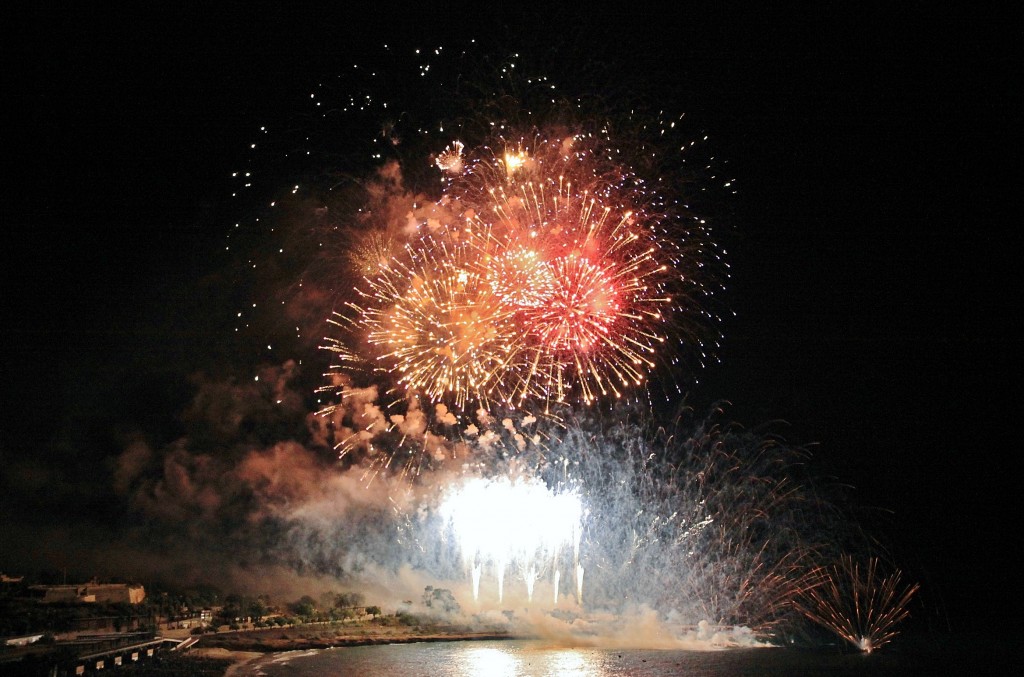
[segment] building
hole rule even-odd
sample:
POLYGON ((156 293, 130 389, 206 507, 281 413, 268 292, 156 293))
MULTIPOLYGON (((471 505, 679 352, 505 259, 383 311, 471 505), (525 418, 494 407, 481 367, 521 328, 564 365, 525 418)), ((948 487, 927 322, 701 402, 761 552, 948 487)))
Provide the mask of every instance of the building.
POLYGON ((138 604, 145 600, 145 593, 143 585, 115 584, 102 584, 90 583, 77 585, 37 585, 29 586, 29 592, 31 596, 45 603, 117 603, 138 604))

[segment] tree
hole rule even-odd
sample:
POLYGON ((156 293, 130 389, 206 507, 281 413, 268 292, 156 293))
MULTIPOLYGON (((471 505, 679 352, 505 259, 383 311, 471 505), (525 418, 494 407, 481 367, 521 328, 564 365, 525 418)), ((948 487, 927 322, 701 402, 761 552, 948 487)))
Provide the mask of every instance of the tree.
POLYGON ((426 586, 423 595, 423 604, 428 608, 447 614, 457 614, 462 610, 449 589, 436 589, 432 586, 426 586))
POLYGON ((334 605, 337 608, 343 608, 364 606, 365 598, 363 594, 358 592, 344 592, 336 595, 334 605))
POLYGON ((241 595, 236 593, 231 593, 225 597, 223 608, 225 612, 230 611, 235 617, 241 614, 243 599, 241 595))
POLYGON ((268 600, 265 595, 253 598, 246 598, 245 611, 246 616, 250 617, 253 622, 260 622, 268 610, 268 600))
POLYGON ((306 619, 313 617, 317 611, 316 601, 310 595, 305 595, 298 600, 288 605, 290 611, 296 615, 306 619))

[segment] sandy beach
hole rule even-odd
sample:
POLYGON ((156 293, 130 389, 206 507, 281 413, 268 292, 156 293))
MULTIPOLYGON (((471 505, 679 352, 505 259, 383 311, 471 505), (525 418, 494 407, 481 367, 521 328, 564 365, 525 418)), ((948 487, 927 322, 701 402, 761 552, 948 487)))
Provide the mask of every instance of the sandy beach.
POLYGON ((231 677, 238 672, 241 666, 258 658, 264 655, 264 652, 250 651, 238 651, 218 647, 208 648, 198 647, 190 650, 189 655, 199 658, 229 661, 232 661, 224 673, 224 677, 231 677))

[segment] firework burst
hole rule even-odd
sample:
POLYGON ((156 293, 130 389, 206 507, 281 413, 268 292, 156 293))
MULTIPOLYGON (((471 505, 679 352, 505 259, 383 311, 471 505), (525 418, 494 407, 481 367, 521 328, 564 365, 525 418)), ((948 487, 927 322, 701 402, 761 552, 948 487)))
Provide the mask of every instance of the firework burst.
MULTIPOLYGON (((262 201, 253 223, 239 223, 228 248, 245 251, 253 237, 262 254, 245 259, 246 275, 273 276, 278 291, 264 295, 271 301, 239 309, 238 331, 256 333, 265 325, 285 327, 289 343, 317 340, 338 358, 328 368, 330 384, 346 373, 364 387, 374 384, 399 415, 413 396, 448 405, 464 418, 480 407, 507 406, 547 414, 555 404, 590 405, 675 396, 695 374, 713 352, 718 336, 713 300, 726 278, 720 250, 697 213, 710 213, 716 203, 700 195, 719 179, 698 131, 682 118, 637 107, 615 111, 595 96, 573 97, 516 54, 495 66, 469 48, 412 53, 415 76, 394 87, 402 62, 391 48, 373 68, 366 63, 312 87, 309 111, 300 111, 289 128, 263 127, 243 171, 237 173, 239 199, 262 201), (265 174, 289 174, 289 189, 268 194, 265 174), (321 334, 325 316, 332 322, 329 337, 321 334), (295 280, 284 288, 279 278, 295 280)), ((258 337, 259 344, 281 352, 287 344, 258 337)), ((586 92, 602 89, 578 79, 586 92)))
POLYGON ((629 177, 623 168, 595 160, 601 156, 595 149, 585 149, 585 139, 573 138, 536 142, 477 169, 481 180, 467 182, 477 190, 459 195, 482 239, 480 261, 501 266, 491 278, 511 280, 498 287, 515 310, 530 356, 530 369, 521 382, 536 384, 548 399, 561 402, 572 399, 590 403, 601 397, 619 397, 642 384, 655 364, 651 358, 666 338, 668 328, 663 311, 672 303, 666 291, 668 260, 658 242, 660 223, 657 217, 644 218, 642 193, 629 186, 629 177), (527 295, 515 288, 529 289, 527 295))
POLYGON ((863 566, 853 556, 843 555, 837 564, 819 569, 815 572, 817 582, 795 600, 796 606, 811 620, 828 629, 865 653, 871 653, 892 641, 898 633, 897 626, 909 616, 909 603, 919 588, 918 584, 901 585, 902 573, 898 570, 886 576, 882 571, 877 557, 869 558, 863 566))
POLYGON ((444 238, 428 238, 429 244, 419 249, 407 248, 409 264, 396 261, 384 268, 379 279, 368 280, 370 291, 366 307, 352 306, 368 329, 367 340, 381 351, 378 359, 386 369, 397 370, 397 383, 414 392, 420 392, 433 401, 451 400, 461 407, 470 399, 486 404, 493 400, 507 401, 506 385, 509 375, 516 372, 514 363, 519 353, 514 342, 515 326, 511 311, 470 261, 471 253, 464 244, 444 238))
POLYGON ((344 331, 324 346, 338 357, 330 371, 332 384, 341 376, 359 371, 382 384, 386 408, 398 410, 413 397, 448 406, 463 416, 477 408, 514 410, 553 416, 560 407, 640 398, 660 368, 670 366, 682 351, 703 349, 699 337, 685 329, 691 310, 693 284, 705 243, 702 231, 690 238, 659 192, 653 190, 619 159, 606 135, 575 133, 549 137, 535 130, 512 141, 500 135, 470 150, 463 143, 451 144, 445 157, 442 195, 432 200, 402 196, 403 211, 393 204, 377 206, 364 220, 382 227, 368 229, 356 242, 363 275, 355 290, 356 296, 331 320, 344 331), (461 165, 451 165, 456 148, 461 165))
MULTIPOLYGON (((252 237, 270 252, 243 262, 277 286, 284 277, 300 303, 255 289, 261 303, 238 312, 238 330, 249 332, 267 312, 304 340, 329 315, 333 334, 320 344, 333 359, 319 392, 335 398, 306 421, 316 445, 337 450, 337 472, 384 489, 392 505, 325 526, 318 566, 343 574, 361 562, 351 532, 367 532, 369 561, 393 569, 408 564, 443 581, 471 575, 476 599, 482 575, 498 578, 499 600, 506 573, 532 602, 534 584, 550 588, 553 607, 575 582, 575 607, 627 612, 644 606, 685 624, 743 625, 765 637, 806 614, 868 651, 889 641, 913 591, 869 568, 819 566, 837 559, 842 519, 800 477, 804 455, 786 445, 707 420, 673 434, 627 421, 657 382, 679 392, 680 363, 712 356, 718 319, 710 307, 726 276, 721 251, 700 216, 707 203, 686 203, 712 182, 731 185, 683 129, 682 117, 611 112, 587 99, 559 95, 545 76, 512 83, 514 64, 502 64, 502 87, 469 87, 460 72, 435 82, 443 59, 439 48, 401 88, 386 84, 397 98, 376 96, 377 69, 352 69, 367 85, 330 103, 331 84, 314 88, 314 128, 296 143, 276 142, 251 146, 284 149, 285 164, 313 162, 285 196, 259 197, 265 211, 231 237, 230 247, 244 250, 252 237), (374 142, 367 148, 351 140, 369 129, 374 142)), ((240 171, 239 196, 253 195, 262 182, 240 171)))
POLYGON ((664 223, 643 200, 650 201, 625 168, 601 160, 601 152, 581 136, 518 144, 500 155, 467 156, 466 174, 455 177, 436 204, 435 217, 420 225, 420 236, 374 275, 365 278, 361 304, 349 304, 377 353, 378 368, 399 375, 399 385, 437 401, 448 400, 460 407, 473 402, 522 406, 529 401, 591 403, 601 398, 619 398, 643 385, 656 365, 655 357, 670 336, 672 243, 663 237, 664 223))

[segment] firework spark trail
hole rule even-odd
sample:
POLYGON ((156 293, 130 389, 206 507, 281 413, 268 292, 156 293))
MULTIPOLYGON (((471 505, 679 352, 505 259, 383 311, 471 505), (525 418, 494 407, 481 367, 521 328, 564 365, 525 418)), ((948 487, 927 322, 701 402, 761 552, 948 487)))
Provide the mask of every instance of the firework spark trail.
POLYGON ((624 429, 610 431, 611 439, 591 438, 579 462, 570 464, 587 496, 594 496, 593 518, 585 529, 582 560, 587 564, 592 588, 611 599, 643 600, 660 609, 673 609, 692 622, 703 619, 719 624, 744 625, 763 633, 791 617, 791 600, 808 585, 806 573, 819 559, 832 518, 805 489, 795 490, 788 479, 800 457, 795 450, 781 445, 767 445, 757 436, 704 426, 688 434, 661 440, 624 429), (653 596, 651 589, 666 591, 653 596))
POLYGON ((892 641, 898 633, 897 626, 909 616, 909 603, 919 588, 918 584, 901 585, 902 572, 896 570, 887 576, 883 574, 877 557, 869 558, 864 567, 851 555, 843 554, 837 564, 815 570, 817 584, 812 586, 795 600, 797 608, 809 618, 866 653, 871 653, 892 641))

